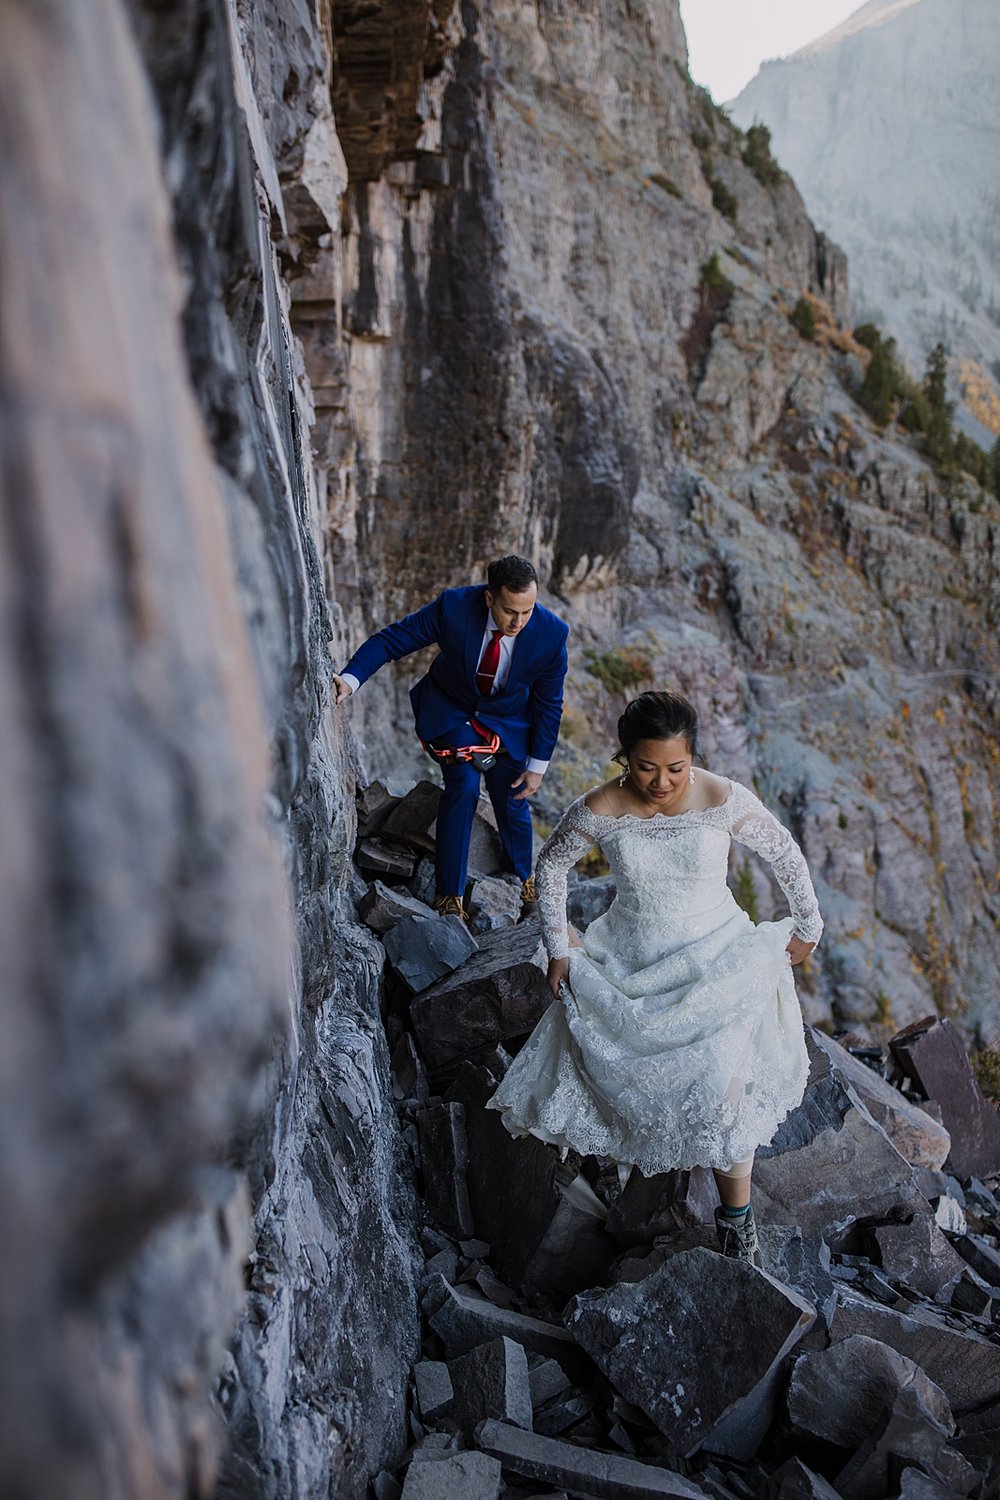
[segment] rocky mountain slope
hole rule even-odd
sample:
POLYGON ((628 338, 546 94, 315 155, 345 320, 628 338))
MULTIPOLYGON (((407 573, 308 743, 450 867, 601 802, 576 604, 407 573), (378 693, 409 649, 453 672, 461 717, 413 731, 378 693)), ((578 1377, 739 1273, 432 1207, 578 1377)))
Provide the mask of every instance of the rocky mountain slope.
POLYGON ((859 318, 872 316, 894 335, 917 375, 934 343, 943 340, 952 355, 952 379, 969 435, 988 448, 1000 432, 1000 187, 995 166, 1000 149, 1000 15, 989 0, 870 0, 841 26, 788 58, 766 62, 731 106, 733 118, 745 128, 757 117, 771 129, 777 158, 795 179, 815 220, 847 250, 859 318))
MULTIPOLYGON (((886 1030, 938 1007, 995 1036, 997 503, 969 483, 941 482, 903 441, 877 435, 847 392, 863 356, 832 322, 849 314, 844 257, 812 227, 794 185, 745 164, 742 137, 689 81, 675 2, 455 5, 446 0, 188 0, 168 8, 153 0, 56 1, 0 11, 0 403, 4 449, 2 913, 4 1257, 0 1418, 12 1496, 354 1496, 405 1451, 409 1370, 418 1347, 416 1201, 390 1097, 380 946, 355 919, 355 786, 374 772, 413 765, 406 664, 366 687, 345 715, 329 710, 330 639, 338 662, 361 633, 512 548, 534 556, 575 643, 563 749, 545 785, 544 820, 602 770, 623 698, 650 682, 680 685, 704 710, 708 764, 755 784, 805 843, 830 926, 804 995, 810 1017, 886 1030), (787 318, 800 295, 814 297, 822 332, 807 341, 787 318)), ((762 916, 776 899, 762 870, 736 870, 762 916)))

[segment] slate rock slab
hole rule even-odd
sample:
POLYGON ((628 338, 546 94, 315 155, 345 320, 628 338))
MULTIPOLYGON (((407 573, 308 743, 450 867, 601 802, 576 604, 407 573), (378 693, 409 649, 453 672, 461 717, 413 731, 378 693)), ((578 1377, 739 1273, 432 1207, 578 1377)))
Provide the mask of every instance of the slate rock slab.
POLYGON ((356 795, 357 827, 359 837, 366 837, 379 831, 386 818, 408 789, 407 787, 395 787, 376 780, 363 788, 359 788, 356 795))
POLYGON ((931 1017, 905 1028, 891 1040, 890 1047, 904 1073, 917 1084, 923 1094, 940 1107, 943 1122, 953 1138, 948 1162, 948 1169, 960 1178, 985 1177, 1000 1173, 1000 1113, 985 1099, 972 1071, 960 1034, 951 1021, 931 1017))
POLYGON ((911 1385, 897 1391, 890 1412, 883 1414, 875 1431, 866 1438, 836 1477, 834 1483, 843 1500, 883 1500, 895 1490, 894 1480, 904 1460, 916 1461, 933 1468, 939 1459, 949 1433, 925 1406, 921 1392, 911 1385))
POLYGON ((555 1359, 569 1374, 586 1382, 594 1378, 593 1365, 571 1334, 563 1326, 499 1307, 484 1298, 476 1297, 438 1277, 434 1281, 425 1299, 430 1327, 442 1340, 447 1358, 451 1360, 490 1340, 504 1336, 521 1345, 525 1350, 555 1359))
POLYGON ((942 1480, 913 1467, 906 1467, 900 1477, 899 1500, 960 1500, 958 1493, 942 1480))
POLYGON ((658 1236, 670 1235, 680 1227, 697 1223, 712 1226, 714 1236, 714 1210, 720 1200, 711 1173, 707 1168, 696 1167, 688 1171, 674 1171, 646 1176, 638 1171, 631 1173, 622 1192, 609 1211, 608 1232, 624 1245, 648 1243, 658 1236))
POLYGON ((792 1457, 770 1475, 766 1494, 768 1500, 843 1500, 826 1479, 812 1471, 800 1459, 792 1457))
POLYGON ((568 881, 567 902, 567 918, 580 934, 585 932, 590 923, 607 911, 615 898, 617 887, 613 876, 584 877, 571 870, 568 881))
POLYGON ((470 837, 468 862, 470 868, 486 876, 500 875, 508 868, 497 828, 496 817, 491 804, 487 798, 479 797, 470 837))
POLYGON ((787 1225, 760 1224, 759 1231, 763 1267, 780 1282, 793 1288, 815 1308, 821 1325, 828 1326, 836 1306, 836 1281, 832 1273, 831 1251, 819 1234, 804 1236, 797 1228, 787 1225))
POLYGON ((433 914, 426 917, 417 915, 404 917, 385 934, 384 945, 388 959, 394 970, 413 993, 421 992, 457 969, 477 952, 478 945, 461 919, 456 916, 443 917, 433 914))
POLYGON ((672 1471, 628 1457, 590 1450, 558 1439, 527 1432, 493 1420, 483 1423, 476 1431, 476 1440, 481 1449, 499 1459, 505 1473, 552 1485, 561 1485, 574 1496, 592 1497, 596 1500, 652 1500, 655 1496, 669 1500, 707 1500, 707 1492, 691 1481, 672 1471))
POLYGON ((955 1250, 970 1267, 984 1280, 995 1286, 1000 1287, 1000 1253, 983 1238, 966 1234, 958 1237, 952 1242, 955 1250))
POLYGON ((793 1367, 786 1397, 789 1419, 797 1431, 851 1450, 881 1422, 892 1408, 897 1393, 908 1385, 920 1392, 924 1405, 947 1434, 954 1430, 954 1420, 945 1395, 914 1362, 886 1344, 863 1335, 853 1335, 825 1349, 800 1354, 793 1367))
POLYGON ((833 1039, 813 1029, 810 1034, 814 1043, 826 1053, 835 1069, 852 1085, 872 1117, 883 1129, 897 1150, 912 1166, 935 1170, 940 1169, 947 1158, 951 1147, 951 1136, 945 1127, 833 1039))
POLYGON ((952 1247, 931 1214, 916 1212, 910 1222, 897 1222, 871 1228, 867 1233, 875 1253, 873 1257, 892 1278, 918 1294, 933 1297, 956 1284, 961 1276, 966 1262, 952 1247))
POLYGON ((403 846, 392 843, 378 836, 371 836, 361 840, 356 849, 355 861, 359 869, 366 875, 387 877, 407 881, 413 875, 416 863, 413 853, 403 846))
POLYGON ((540 923, 535 916, 512 928, 489 933, 480 940, 477 953, 456 973, 450 973, 421 994, 411 1007, 411 1019, 421 1051, 431 1069, 467 1055, 484 1045, 528 1035, 553 999, 542 970, 533 961, 541 940, 540 923))
POLYGON ((758 1269, 698 1247, 673 1256, 645 1280, 580 1294, 568 1309, 567 1327, 619 1392, 645 1412, 680 1455, 688 1456, 701 1448, 747 1460, 756 1450, 771 1419, 776 1383, 785 1358, 812 1325, 816 1312, 801 1296, 758 1269))
POLYGON ((483 876, 474 880, 468 907, 470 914, 470 929, 476 937, 492 931, 513 927, 521 916, 521 897, 520 882, 510 878, 505 879, 495 876, 483 876))
POLYGON ((1000 1346, 959 1322, 949 1322, 946 1314, 926 1304, 915 1305, 903 1312, 861 1297, 851 1287, 838 1286, 836 1307, 830 1334, 835 1343, 853 1334, 863 1334, 887 1344, 919 1365, 931 1381, 942 1389, 955 1416, 1000 1398, 1000 1346))
POLYGON ((429 1423, 448 1411, 454 1398, 454 1390, 447 1364, 437 1361, 421 1360, 414 1367, 414 1381, 419 1412, 423 1421, 429 1423))
POLYGON ((911 1206, 917 1198, 912 1169, 870 1115, 844 1074, 834 1067, 827 1052, 807 1033, 810 1073, 803 1101, 780 1125, 771 1143, 756 1152, 754 1189, 757 1217, 761 1223, 783 1223, 798 1226, 804 1235, 819 1234, 830 1240, 860 1218, 886 1216, 901 1205, 911 1206))
POLYGON ((526 1355, 524 1347, 505 1336, 501 1336, 476 1347, 448 1364, 448 1368, 455 1394, 449 1414, 465 1432, 471 1433, 480 1422, 492 1418, 531 1430, 533 1418, 532 1399, 526 1355))
POLYGON ((441 785, 427 780, 421 780, 389 810, 381 826, 380 832, 385 837, 402 844, 420 853, 433 852, 435 847, 434 828, 442 790, 441 785))
POLYGON ((441 1103, 420 1110, 416 1117, 421 1153, 425 1204, 434 1222, 449 1234, 458 1239, 471 1235, 475 1228, 467 1190, 467 1172, 469 1156, 464 1107, 460 1102, 441 1103))
POLYGON ((499 1461, 481 1452, 461 1452, 444 1458, 411 1463, 407 1473, 402 1493, 402 1500, 498 1500, 503 1471, 499 1461))
POLYGON ((431 918, 435 915, 431 907, 402 890, 389 887, 377 880, 370 884, 358 907, 359 918, 369 929, 381 937, 405 917, 412 916, 431 918))
POLYGON ((603 1220, 576 1203, 561 1179, 565 1174, 555 1151, 533 1137, 512 1138, 498 1113, 485 1107, 496 1086, 488 1070, 465 1063, 445 1096, 464 1105, 469 1144, 468 1188, 476 1232, 491 1244, 495 1265, 509 1281, 529 1292, 541 1292, 560 1304, 575 1292, 605 1281, 615 1245, 606 1232, 603 1220))

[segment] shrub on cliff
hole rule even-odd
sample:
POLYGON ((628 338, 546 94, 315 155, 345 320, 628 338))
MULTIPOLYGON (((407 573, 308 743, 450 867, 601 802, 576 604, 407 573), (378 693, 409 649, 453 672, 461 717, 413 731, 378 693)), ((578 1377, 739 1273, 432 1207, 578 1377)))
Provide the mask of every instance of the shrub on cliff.
POLYGON ((711 188, 713 205, 717 210, 731 221, 735 221, 738 208, 738 202, 735 196, 721 179, 715 177, 711 177, 708 184, 711 188))
POLYGON ((899 373, 895 358, 895 343, 894 339, 883 340, 879 335, 871 347, 871 356, 861 389, 859 398, 861 404, 878 426, 885 427, 892 418, 898 383, 899 373))
POLYGON ((742 160, 764 186, 770 187, 779 184, 784 175, 771 150, 771 134, 769 128, 761 122, 756 122, 747 129, 746 144, 742 153, 742 160))
POLYGON ((790 316, 790 321, 803 338, 812 341, 816 334, 816 320, 813 307, 806 297, 800 296, 790 316))

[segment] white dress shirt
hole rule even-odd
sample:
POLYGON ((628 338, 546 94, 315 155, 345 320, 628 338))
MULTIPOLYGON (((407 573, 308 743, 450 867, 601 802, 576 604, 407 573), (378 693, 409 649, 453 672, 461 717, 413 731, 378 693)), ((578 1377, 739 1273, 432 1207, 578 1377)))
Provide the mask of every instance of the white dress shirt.
MULTIPOLYGON (((517 640, 516 636, 501 635, 500 644, 500 657, 491 692, 491 696, 496 694, 504 685, 508 677, 514 648, 517 640)), ((490 617, 483 636, 477 661, 477 670, 496 627, 490 617)), ((540 775, 546 774, 550 761, 529 757, 526 763, 527 770, 540 775)), ((340 673, 341 679, 349 684, 353 692, 358 690, 360 683, 351 673, 340 673)))

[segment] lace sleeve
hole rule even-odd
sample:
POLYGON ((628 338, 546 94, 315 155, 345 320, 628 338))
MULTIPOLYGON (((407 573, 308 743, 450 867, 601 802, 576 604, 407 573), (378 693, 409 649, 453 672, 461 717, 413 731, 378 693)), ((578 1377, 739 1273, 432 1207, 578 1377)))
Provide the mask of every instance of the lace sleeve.
POLYGON ((790 833, 747 788, 735 783, 730 801, 732 809, 730 832, 733 840, 760 855, 770 865, 787 900, 795 923, 795 932, 803 941, 817 943, 823 930, 823 924, 811 879, 802 852, 790 833))
POLYGON ((569 950, 567 931, 567 872, 574 863, 590 850, 597 840, 596 824, 581 797, 572 804, 546 842, 538 857, 536 871, 539 906, 545 946, 550 959, 567 957, 569 950))

